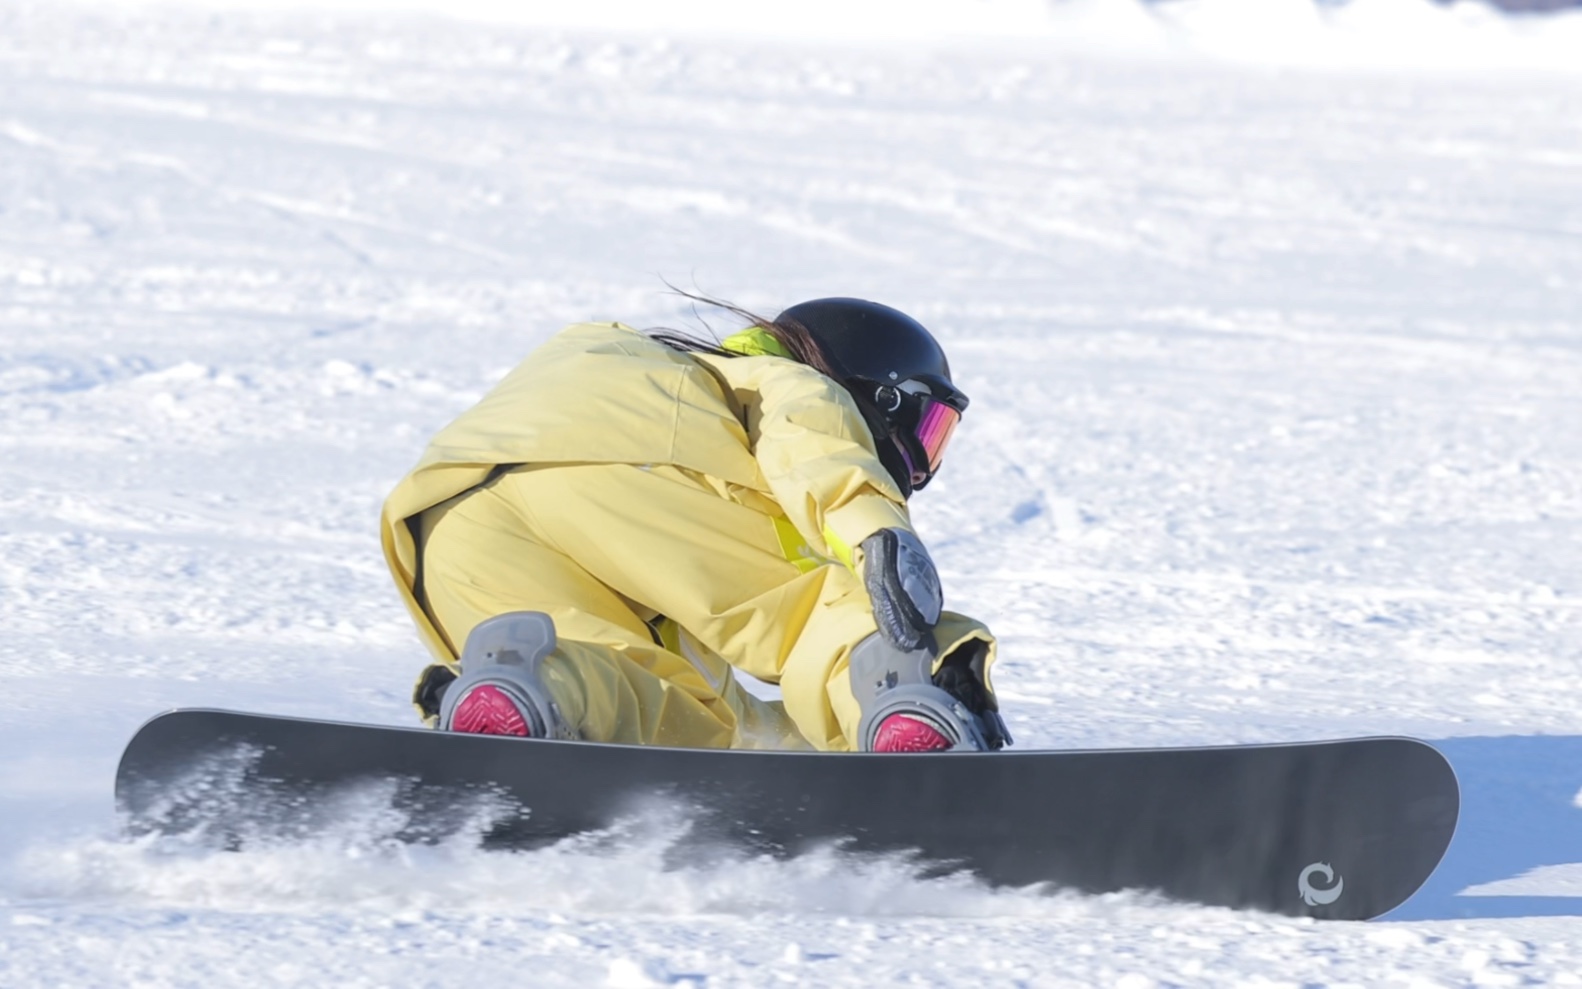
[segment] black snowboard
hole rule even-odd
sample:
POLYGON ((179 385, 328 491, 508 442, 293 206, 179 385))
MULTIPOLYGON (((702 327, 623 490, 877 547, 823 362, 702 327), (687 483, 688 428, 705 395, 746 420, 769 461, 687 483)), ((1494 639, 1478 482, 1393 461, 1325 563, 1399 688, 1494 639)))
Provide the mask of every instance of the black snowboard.
POLYGON ((1297 744, 1201 748, 882 755, 698 750, 515 739, 201 710, 167 712, 142 726, 123 754, 116 785, 117 802, 135 832, 204 832, 234 847, 260 834, 308 833, 322 824, 314 814, 360 786, 400 812, 402 841, 436 840, 475 822, 480 801, 494 809, 482 837, 488 847, 529 848, 612 824, 655 796, 691 815, 690 842, 788 855, 830 843, 859 852, 913 851, 941 872, 964 867, 995 886, 1036 884, 1093 892, 1140 889, 1201 903, 1335 919, 1373 918, 1399 905, 1427 879, 1448 846, 1458 814, 1459 790, 1451 767, 1433 747, 1414 739, 1389 737, 1297 744))

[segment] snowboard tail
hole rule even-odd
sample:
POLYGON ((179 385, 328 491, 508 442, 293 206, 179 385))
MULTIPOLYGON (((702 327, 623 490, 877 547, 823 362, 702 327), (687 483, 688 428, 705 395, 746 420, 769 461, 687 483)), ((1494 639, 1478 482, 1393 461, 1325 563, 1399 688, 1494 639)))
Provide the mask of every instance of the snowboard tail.
POLYGON ((522 850, 611 825, 654 796, 686 807, 694 838, 788 856, 834 842, 859 852, 911 852, 942 869, 966 868, 992 885, 1046 885, 1089 892, 1141 889, 1200 903, 1333 919, 1369 919, 1402 904, 1428 877, 1449 845, 1460 805, 1455 774, 1438 750, 1415 739, 1386 737, 1298 744, 1165 749, 908 754, 773 752, 681 749, 481 736, 207 710, 178 710, 156 717, 138 731, 123 754, 116 782, 117 803, 133 831, 177 833, 204 827, 235 848, 257 833, 310 836, 346 793, 360 790, 402 814, 401 840, 431 842, 479 824, 486 847, 522 850))

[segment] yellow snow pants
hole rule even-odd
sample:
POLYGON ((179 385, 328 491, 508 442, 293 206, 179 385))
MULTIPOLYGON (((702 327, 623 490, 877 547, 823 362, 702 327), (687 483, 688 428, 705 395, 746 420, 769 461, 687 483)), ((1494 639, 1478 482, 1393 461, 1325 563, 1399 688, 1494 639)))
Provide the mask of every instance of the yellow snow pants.
MULTIPOLYGON (((587 740, 694 747, 850 749, 860 716, 846 673, 850 650, 877 629, 865 589, 845 565, 790 561, 774 520, 774 504, 763 496, 678 467, 613 464, 558 464, 509 468, 482 485, 422 513, 417 531, 421 570, 420 600, 456 654, 475 625, 492 616, 518 610, 543 611, 554 620, 559 646, 544 664, 544 676, 565 717, 587 740), (736 671, 780 685, 783 701, 759 700, 740 685, 736 671)), ((942 645, 951 641, 950 623, 959 622, 957 640, 988 636, 977 623, 949 615, 940 628, 942 645)))

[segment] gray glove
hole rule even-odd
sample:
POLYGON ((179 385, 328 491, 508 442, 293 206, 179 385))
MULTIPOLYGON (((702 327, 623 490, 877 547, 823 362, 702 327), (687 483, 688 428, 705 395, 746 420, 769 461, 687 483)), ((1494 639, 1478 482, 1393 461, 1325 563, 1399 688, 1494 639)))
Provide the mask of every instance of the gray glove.
POLYGON ((915 534, 904 529, 886 528, 875 533, 859 544, 863 554, 862 574, 880 633, 894 647, 908 651, 932 645, 932 632, 942 613, 942 591, 936 570, 925 548, 915 534))

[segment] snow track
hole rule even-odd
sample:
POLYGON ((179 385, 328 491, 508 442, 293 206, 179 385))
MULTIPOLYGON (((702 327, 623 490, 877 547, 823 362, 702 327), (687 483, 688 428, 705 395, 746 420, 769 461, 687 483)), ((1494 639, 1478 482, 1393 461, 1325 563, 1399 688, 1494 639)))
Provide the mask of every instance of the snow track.
MULTIPOLYGON (((1576 17, 1514 23, 1466 8, 1436 13, 1505 39, 1460 64, 1449 20, 1432 21, 1420 62, 1500 67, 1495 74, 1347 70, 1332 51, 1299 70, 1259 66, 1221 30, 1232 0, 1193 0, 1165 15, 1109 1, 1084 8, 1118 42, 1085 57, 1056 35, 921 46, 712 37, 684 23, 667 40, 405 16, 90 11, 0 0, 0 678, 0 984, 10 986, 390 984, 681 985, 1492 985, 1582 983, 1582 380, 1582 75, 1524 73, 1576 30, 1576 17), (674 326, 694 320, 660 278, 768 309, 822 294, 863 294, 906 308, 939 331, 973 403, 946 470, 915 507, 955 608, 984 617, 1004 638, 998 682, 1017 741, 1029 747, 1210 743, 1401 731, 1440 740, 1466 785, 1466 819, 1440 877, 1387 924, 1321 925, 1152 902, 994 891, 841 857, 668 870, 663 838, 636 837, 606 854, 571 846, 510 858, 388 848, 371 824, 320 844, 226 855, 114 839, 109 793, 119 746, 155 710, 190 703, 399 724, 422 656, 378 558, 377 506, 432 433, 562 323, 589 318, 674 326)), ((1428 11, 1370 0, 1324 18, 1341 33, 1428 11)), ((1294 46, 1281 27, 1261 61, 1294 46)))

